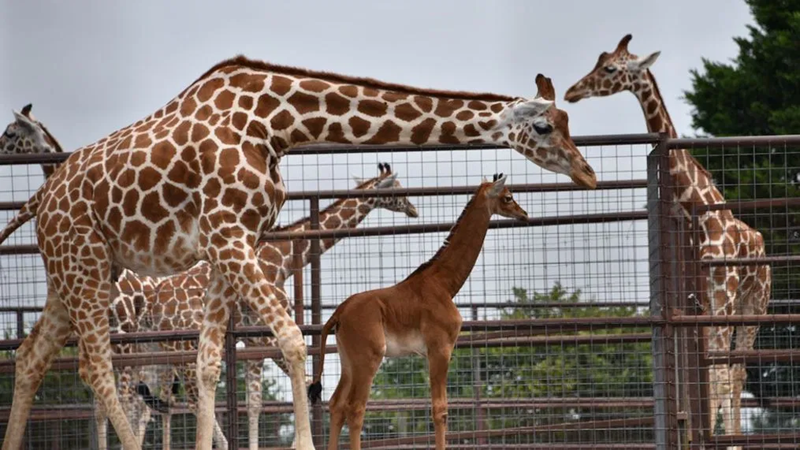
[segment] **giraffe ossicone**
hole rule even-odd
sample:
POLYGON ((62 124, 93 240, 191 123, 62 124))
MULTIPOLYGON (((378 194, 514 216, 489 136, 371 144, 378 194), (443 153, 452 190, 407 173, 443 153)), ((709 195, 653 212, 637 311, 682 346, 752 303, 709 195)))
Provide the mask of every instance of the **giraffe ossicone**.
MULTIPOLYGON (((424 89, 366 79, 269 64, 240 57, 219 62, 155 113, 74 152, 46 181, 22 210, 36 209, 38 242, 48 276, 48 297, 41 317, 17 351, 14 397, 2 450, 19 449, 36 389, 53 358, 74 329, 78 335, 81 376, 101 402, 125 450, 140 448, 118 399, 112 368, 108 316, 114 274, 124 268, 146 276, 168 276, 188 269, 200 261, 207 261, 211 268, 197 358, 198 382, 197 449, 209 450, 212 444, 215 393, 221 370, 222 345, 233 301, 239 297, 272 329, 286 361, 292 383, 297 448, 313 449, 307 404, 305 378, 306 343, 299 328, 285 310, 260 267, 255 247, 260 236, 272 227, 287 196, 279 168, 280 157, 299 145, 318 143, 393 145, 488 143, 510 147, 544 169, 569 176, 576 183, 589 189, 596 188, 596 175, 570 138, 567 114, 551 105, 543 111, 536 99, 424 89)), ((551 80, 538 74, 536 81, 542 99, 556 101, 551 80)))

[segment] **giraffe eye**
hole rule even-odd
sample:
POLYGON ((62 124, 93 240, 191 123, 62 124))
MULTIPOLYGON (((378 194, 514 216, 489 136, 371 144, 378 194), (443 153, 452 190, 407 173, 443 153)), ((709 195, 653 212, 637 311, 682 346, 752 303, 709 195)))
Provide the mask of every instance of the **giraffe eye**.
POLYGON ((504 199, 503 199, 505 203, 511 203, 513 201, 513 197, 509 195, 509 196, 504 197, 504 199))
POLYGON ((545 135, 550 133, 551 131, 552 133, 553 127, 549 124, 533 124, 533 127, 537 134, 541 135, 545 135))
POLYGON ((613 73, 618 69, 614 66, 605 66, 604 69, 607 73, 613 73))

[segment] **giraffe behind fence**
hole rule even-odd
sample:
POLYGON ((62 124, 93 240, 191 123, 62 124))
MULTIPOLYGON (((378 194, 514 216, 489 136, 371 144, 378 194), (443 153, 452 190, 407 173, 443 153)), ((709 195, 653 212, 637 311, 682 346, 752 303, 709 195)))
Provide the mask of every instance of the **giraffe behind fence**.
MULTIPOLYGON (((632 92, 638 99, 644 114, 649 132, 666 134, 675 139, 677 134, 655 80, 649 69, 659 56, 660 51, 641 58, 628 52, 628 44, 632 38, 630 34, 623 37, 614 52, 601 52, 594 69, 566 91, 565 100, 573 102, 594 96, 607 96, 626 91, 632 92)), ((703 268, 701 272, 706 281, 706 290, 701 289, 702 307, 706 313, 714 315, 765 314, 771 291, 771 269, 769 265, 703 268)), ((699 258, 705 260, 764 257, 766 253, 762 234, 734 217, 730 210, 704 212, 699 218, 700 242, 694 243, 699 249, 699 258)), ((690 229, 692 205, 725 204, 725 199, 715 185, 711 175, 686 149, 671 149, 669 158, 675 193, 673 199, 690 229)), ((722 414, 725 433, 741 434, 741 395, 746 377, 745 364, 737 363, 730 368, 726 365, 713 365, 709 367, 709 414, 713 428, 719 409, 722 414)), ((716 352, 731 350, 732 326, 704 327, 703 332, 708 342, 708 350, 716 352)), ((759 326, 738 326, 736 330, 736 349, 741 350, 752 350, 759 326)))

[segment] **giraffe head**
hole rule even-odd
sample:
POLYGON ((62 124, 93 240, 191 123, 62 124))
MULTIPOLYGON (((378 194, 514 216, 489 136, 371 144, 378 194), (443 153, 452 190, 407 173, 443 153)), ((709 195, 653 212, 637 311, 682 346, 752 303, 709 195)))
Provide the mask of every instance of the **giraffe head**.
POLYGON ((585 98, 608 96, 626 90, 636 93, 640 89, 650 84, 646 78, 648 69, 656 60, 660 54, 658 51, 642 58, 628 52, 628 44, 632 38, 632 34, 627 34, 620 41, 612 53, 602 52, 599 56, 596 64, 592 71, 567 90, 564 100, 573 103, 585 98))
POLYGON ((506 176, 502 174, 494 174, 492 182, 484 178, 479 193, 483 198, 492 215, 496 214, 508 218, 527 221, 528 217, 527 212, 521 208, 514 199, 510 190, 505 186, 506 176))
MULTIPOLYGON (((354 176, 357 185, 357 189, 373 189, 378 190, 392 188, 401 188, 403 187, 397 177, 397 173, 392 172, 390 165, 387 163, 378 163, 379 175, 368 180, 362 180, 354 176)), ((376 208, 382 208, 394 212, 403 213, 412 218, 418 217, 418 213, 416 208, 409 200, 406 196, 385 196, 377 195, 370 199, 376 208)))
POLYGON ((0 138, 0 154, 48 153, 59 152, 63 151, 60 145, 41 123, 36 120, 31 113, 32 105, 30 104, 24 106, 20 112, 12 111, 15 117, 15 121, 9 124, 0 138))
POLYGON ((538 93, 533 100, 522 101, 505 110, 498 128, 506 128, 509 146, 526 156, 531 161, 548 170, 569 176, 578 185, 591 189, 596 188, 597 181, 595 172, 583 157, 570 136, 567 112, 555 107, 555 91, 551 79, 539 73, 536 78, 538 93))

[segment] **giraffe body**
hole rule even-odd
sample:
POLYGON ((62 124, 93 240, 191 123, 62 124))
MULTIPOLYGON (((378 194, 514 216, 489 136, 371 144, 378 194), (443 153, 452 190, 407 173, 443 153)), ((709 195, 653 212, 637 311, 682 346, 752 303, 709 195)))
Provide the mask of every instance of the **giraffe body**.
MULTIPOLYGON (((568 90, 564 98, 572 103, 592 96, 606 96, 627 90, 637 96, 645 116, 649 132, 664 133, 676 139, 677 134, 655 80, 649 69, 659 55, 659 51, 641 58, 628 52, 627 47, 632 35, 625 35, 613 53, 602 52, 592 71, 568 90)), ((705 313, 716 315, 765 314, 771 291, 771 269, 769 265, 754 266, 722 266, 702 269, 700 293, 702 307, 705 313)), ((766 253, 762 234, 736 218, 730 210, 708 211, 699 217, 700 241, 690 243, 698 248, 699 259, 762 258, 766 253)), ((674 203, 681 216, 687 221, 688 229, 692 229, 691 214, 693 205, 725 204, 725 199, 714 184, 711 174, 685 149, 671 149, 669 159, 670 171, 675 189, 674 203)), ((712 428, 719 409, 722 413, 726 433, 741 434, 741 395, 746 378, 745 365, 735 364, 730 367, 726 365, 709 366, 709 412, 712 428)), ((709 351, 730 351, 733 332, 733 326, 703 328, 709 351)), ((743 326, 736 329, 736 348, 742 350, 753 349, 758 326, 743 326)))
POLYGON ((567 114, 553 107, 554 101, 420 89, 365 79, 272 65, 239 57, 218 63, 157 112, 73 153, 36 193, 38 242, 48 275, 48 297, 41 319, 49 328, 30 335, 18 349, 14 397, 2 450, 19 448, 33 397, 52 359, 73 329, 79 337, 80 374, 104 407, 125 449, 140 448, 117 396, 110 358, 108 309, 112 298, 112 274, 124 268, 145 276, 168 276, 188 269, 203 259, 211 268, 197 358, 198 382, 197 449, 209 450, 212 444, 214 399, 221 368, 222 345, 232 302, 239 296, 269 326, 276 337, 291 375, 298 449, 313 449, 305 390, 306 341, 261 271, 255 249, 258 238, 272 226, 287 196, 277 163, 293 146, 323 142, 357 144, 493 143, 508 146, 548 170, 568 175, 576 184, 594 189, 597 177, 570 139, 567 114))
MULTIPOLYGON (((481 251, 491 217, 495 214, 520 220, 527 220, 527 214, 514 200, 511 193, 504 185, 506 178, 502 175, 494 177, 494 181, 482 183, 467 205, 437 254, 402 281, 394 286, 355 294, 340 304, 323 327, 320 343, 320 356, 324 358, 327 335, 334 329, 342 367, 340 380, 329 402, 331 418, 328 450, 337 450, 341 430, 346 420, 350 433, 350 449, 361 449, 361 434, 366 406, 374 376, 384 357, 418 355, 428 358, 436 449, 443 450, 445 446, 447 408, 446 381, 449 361, 462 325, 462 318, 453 300, 470 274, 481 251)), ((314 382, 309 389, 309 396, 315 401, 321 394, 321 378, 325 360, 321 360, 314 382)))
MULTIPOLYGON (((163 331, 201 329, 203 317, 203 295, 208 285, 211 269, 208 263, 202 262, 186 272, 162 279, 146 297, 149 329, 163 331)), ((388 188, 403 188, 388 164, 380 163, 380 175, 371 179, 358 181, 357 189, 374 191, 376 196, 367 198, 347 198, 338 200, 320 212, 320 230, 353 229, 374 210, 380 208, 414 217, 418 216, 416 208, 405 196, 380 196, 381 190, 388 188)), ((292 241, 265 241, 258 244, 257 253, 262 270, 286 310, 292 311, 283 285, 295 269, 293 250, 300 252, 302 256, 301 265, 306 266, 310 260, 310 241, 304 241, 300 249, 293 249, 292 241)), ((251 450, 258 448, 258 421, 262 406, 262 379, 263 361, 249 360, 245 362, 249 432, 249 446, 251 450)), ((174 404, 174 393, 172 387, 175 375, 184 380, 190 409, 194 409, 197 401, 196 373, 194 364, 175 364, 175 370, 162 371, 160 397, 167 404, 174 404)), ((237 327, 263 325, 262 321, 241 302, 236 302, 235 320, 237 327)), ((196 350, 196 345, 189 341, 166 341, 159 344, 164 351, 187 351, 196 350)), ((275 231, 301 232, 311 229, 309 217, 287 226, 281 227, 275 231)), ((248 338, 244 340, 245 346, 262 347, 276 346, 275 338, 248 338)), ((163 445, 164 450, 169 448, 170 417, 168 413, 161 416, 165 419, 163 445)), ((218 447, 224 448, 226 444, 220 426, 215 423, 215 437, 218 447)), ((331 248, 339 239, 324 239, 320 247, 323 253, 331 248)), ((277 359, 276 363, 281 370, 288 375, 290 371, 283 360, 277 359)))

